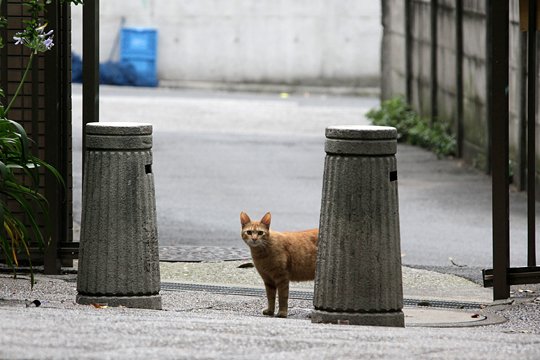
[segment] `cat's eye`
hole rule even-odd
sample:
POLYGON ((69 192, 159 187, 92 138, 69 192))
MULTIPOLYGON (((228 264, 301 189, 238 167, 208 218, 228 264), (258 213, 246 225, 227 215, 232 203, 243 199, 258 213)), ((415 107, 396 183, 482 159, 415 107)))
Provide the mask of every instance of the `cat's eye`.
POLYGON ((246 231, 247 235, 252 235, 252 231, 251 230, 247 230, 249 231, 246 231))
POLYGON ((263 231, 259 231, 256 233, 260 236, 261 236, 265 233, 263 231))

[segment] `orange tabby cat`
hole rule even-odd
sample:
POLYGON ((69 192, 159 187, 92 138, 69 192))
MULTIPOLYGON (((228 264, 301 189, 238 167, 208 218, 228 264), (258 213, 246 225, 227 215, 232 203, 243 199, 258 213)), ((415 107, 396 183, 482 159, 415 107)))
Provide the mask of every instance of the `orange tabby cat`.
POLYGON ((241 212, 240 217, 242 228, 241 237, 250 248, 255 267, 264 281, 268 303, 268 307, 262 314, 270 316, 274 315, 276 294, 277 289, 279 301, 278 317, 287 317, 288 309, 289 281, 305 281, 314 279, 316 266, 316 257, 318 237, 318 229, 296 232, 282 232, 270 231, 271 215, 268 211, 260 221, 252 221, 246 213, 241 212))

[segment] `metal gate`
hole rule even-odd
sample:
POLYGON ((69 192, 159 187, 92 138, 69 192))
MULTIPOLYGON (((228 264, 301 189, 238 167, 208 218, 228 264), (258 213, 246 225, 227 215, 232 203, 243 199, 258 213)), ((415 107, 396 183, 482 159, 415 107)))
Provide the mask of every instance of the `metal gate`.
MULTIPOLYGON (((441 121, 442 105, 448 106, 449 101, 438 101, 450 93, 448 82, 453 82, 452 118, 445 115, 443 120, 451 122, 457 138, 459 156, 473 163, 475 156, 483 160, 479 166, 492 175, 493 269, 483 270, 484 286, 494 286, 494 299, 504 299, 510 297, 510 285, 540 283, 540 269, 536 261, 536 226, 535 222, 536 186, 536 147, 537 51, 538 0, 475 0, 471 1, 411 0, 386 0, 386 11, 395 17, 398 8, 403 5, 404 41, 405 48, 403 61, 404 69, 404 89, 409 103, 424 116, 428 116, 434 121, 441 121), (522 34, 513 37, 513 41, 519 41, 520 61, 516 67, 514 56, 514 70, 520 74, 513 89, 519 99, 515 116, 519 119, 519 160, 515 176, 519 190, 527 190, 527 266, 518 268, 510 266, 509 197, 510 180, 509 151, 509 139, 510 47, 510 29, 514 24, 518 9, 522 34), (472 98, 468 98, 463 84, 466 77, 471 77, 472 69, 471 63, 482 63, 485 58, 486 76, 479 81, 486 81, 485 113, 486 123, 482 140, 474 143, 468 138, 464 123, 465 113, 478 113, 472 98), (486 57, 473 58, 475 54, 465 54, 465 48, 471 51, 464 28, 471 31, 472 18, 476 24, 485 24, 483 29, 476 28, 486 39, 486 57), (442 58, 440 49, 445 46, 454 51, 455 56, 442 58), (452 36, 441 36, 441 29, 454 31, 452 36), (444 68, 456 75, 448 77, 441 76, 444 68), (468 64, 466 76, 464 62, 468 64)), ((401 33, 392 27, 394 42, 401 33)), ((395 66, 396 78, 400 79, 399 67, 395 66)))
POLYGON ((537 69, 537 27, 539 5, 537 0, 520 0, 520 22, 523 30, 527 30, 527 61, 526 106, 527 126, 525 130, 526 138, 526 147, 527 229, 527 267, 510 267, 509 203, 509 131, 508 127, 509 115, 508 105, 509 41, 509 2, 505 0, 489 1, 488 14, 490 19, 488 27, 491 41, 488 42, 488 54, 492 59, 492 64, 487 77, 491 79, 490 89, 492 122, 492 157, 493 239, 493 269, 483 270, 484 286, 493 286, 493 294, 494 300, 510 298, 510 285, 540 283, 540 269, 536 262, 536 226, 535 221, 536 189, 536 141, 535 137, 536 127, 537 69))
MULTIPOLYGON (((70 10, 69 3, 55 2, 47 6, 47 20, 50 28, 55 30, 55 46, 50 50, 35 57, 30 73, 9 115, 11 119, 20 123, 33 141, 31 148, 32 153, 54 166, 64 178, 66 186, 61 185, 53 176, 43 171, 39 174, 41 179, 39 189, 49 201, 50 231, 50 244, 45 250, 44 256, 37 248, 32 248, 32 256, 37 263, 43 264, 46 273, 54 274, 59 272, 61 265, 70 265, 76 251, 71 244, 73 240, 72 202, 71 111, 71 55, 70 10)), ((30 50, 23 46, 14 45, 13 36, 24 27, 22 22, 27 17, 24 6, 20 0, 8 0, 2 2, 2 12, 9 20, 6 28, 2 29, 2 36, 7 45, 0 51, 0 83, 8 99, 13 95, 27 65, 30 50)), ((45 226, 43 217, 40 222, 41 227, 45 226)), ((16 211, 15 203, 9 205, 16 211)))

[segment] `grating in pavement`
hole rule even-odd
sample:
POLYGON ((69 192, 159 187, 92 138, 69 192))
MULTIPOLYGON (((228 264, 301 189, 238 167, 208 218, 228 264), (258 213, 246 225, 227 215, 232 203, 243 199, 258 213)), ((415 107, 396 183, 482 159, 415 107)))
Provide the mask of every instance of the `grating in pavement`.
MULTIPOLYGON (((265 290, 258 288, 239 287, 231 286, 196 284, 181 283, 161 282, 161 290, 168 291, 200 291, 228 295, 251 296, 255 296, 260 297, 265 296, 265 290)), ((404 306, 409 307, 426 307, 435 308, 458 309, 480 309, 482 304, 478 303, 470 302, 444 301, 438 300, 429 300, 429 301, 417 299, 405 298, 404 301, 404 306)), ((313 292, 307 291, 291 290, 289 293, 289 298, 301 300, 313 300, 313 292)))

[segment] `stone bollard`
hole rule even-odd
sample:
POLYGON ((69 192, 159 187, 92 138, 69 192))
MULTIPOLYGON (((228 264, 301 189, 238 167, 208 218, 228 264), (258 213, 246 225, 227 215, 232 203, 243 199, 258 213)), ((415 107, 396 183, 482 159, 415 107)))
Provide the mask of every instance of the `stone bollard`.
POLYGON ((78 294, 76 300, 78 304, 106 304, 110 306, 121 306, 152 309, 161 309, 160 276, 154 186, 152 170, 152 125, 148 124, 108 122, 110 123, 90 123, 86 125, 86 160, 84 169, 81 232, 77 286, 78 294))
POLYGON ((397 175, 395 154, 397 149, 397 130, 391 127, 365 126, 330 126, 326 130, 326 151, 320 221, 317 264, 312 322, 404 327, 404 322, 399 225, 397 175))

